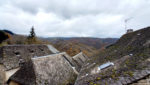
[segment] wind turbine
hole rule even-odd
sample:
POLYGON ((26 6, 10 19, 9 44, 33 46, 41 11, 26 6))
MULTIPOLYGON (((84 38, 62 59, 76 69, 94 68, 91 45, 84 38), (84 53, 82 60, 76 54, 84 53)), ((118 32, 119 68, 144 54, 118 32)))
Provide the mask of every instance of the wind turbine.
POLYGON ((130 17, 130 18, 125 19, 124 23, 125 21, 125 32, 127 29, 127 23, 134 17, 130 17))

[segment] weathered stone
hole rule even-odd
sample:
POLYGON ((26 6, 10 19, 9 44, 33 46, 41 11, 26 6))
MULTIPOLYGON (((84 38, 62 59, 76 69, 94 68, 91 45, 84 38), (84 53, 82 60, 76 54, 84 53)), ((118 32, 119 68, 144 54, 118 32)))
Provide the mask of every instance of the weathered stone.
POLYGON ((47 55, 52 54, 54 53, 52 52, 51 51, 47 46, 48 45, 7 45, 9 46, 4 46, 0 48, 1 49, 0 52, 1 56, 0 57, 0 63, 2 63, 6 68, 4 69, 8 70, 19 67, 19 63, 20 59, 22 59, 26 62, 32 58, 34 57, 47 55))
POLYGON ((72 68, 72 65, 63 57, 66 56, 66 53, 58 53, 60 54, 55 54, 46 56, 42 56, 37 58, 32 58, 30 62, 26 63, 23 67, 10 78, 10 81, 14 81, 20 83, 24 85, 62 85, 73 84, 75 80, 77 75, 72 68))

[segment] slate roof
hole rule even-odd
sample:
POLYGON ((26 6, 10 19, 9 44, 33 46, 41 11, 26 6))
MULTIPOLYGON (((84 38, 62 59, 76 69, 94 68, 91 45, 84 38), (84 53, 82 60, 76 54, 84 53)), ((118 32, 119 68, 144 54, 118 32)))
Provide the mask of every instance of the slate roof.
POLYGON ((11 76, 7 83, 8 83, 12 80, 22 85, 35 85, 36 81, 36 78, 33 66, 33 63, 31 61, 24 63, 24 65, 19 69, 21 70, 18 70, 15 74, 11 76))
POLYGON ((85 62, 87 59, 88 61, 88 57, 81 52, 76 55, 74 56, 73 57, 74 62, 78 65, 78 70, 79 72, 82 66, 85 62))
POLYGON ((47 45, 47 46, 52 53, 59 53, 59 51, 51 45, 47 45))
POLYGON ((72 68, 72 66, 70 64, 64 57, 68 56, 67 54, 63 52, 63 53, 54 54, 45 56, 38 57, 36 58, 32 58, 30 62, 27 62, 27 64, 23 65, 23 67, 12 76, 11 76, 9 81, 12 80, 17 82, 23 85, 57 85, 61 84, 59 85, 73 84, 75 80, 77 75, 72 68))

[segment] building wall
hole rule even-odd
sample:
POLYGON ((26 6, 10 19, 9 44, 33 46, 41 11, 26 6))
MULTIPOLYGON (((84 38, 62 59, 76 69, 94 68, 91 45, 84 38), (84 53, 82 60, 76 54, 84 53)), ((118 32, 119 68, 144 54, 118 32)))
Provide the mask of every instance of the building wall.
POLYGON ((9 70, 19 67, 19 63, 20 59, 22 59, 26 62, 30 60, 32 57, 43 56, 47 55, 52 54, 52 53, 48 47, 46 46, 48 45, 9 45, 11 46, 6 46, 2 47, 2 50, 0 50, 0 54, 2 54, 2 61, 0 61, 0 63, 4 63, 3 64, 6 68, 6 70, 9 70))
POLYGON ((7 71, 5 71, 5 69, 3 65, 0 65, 0 85, 2 85, 7 82, 10 77, 17 71, 20 69, 18 68, 7 71))
POLYGON ((15 68, 17 69, 13 69, 5 72, 5 81, 7 82, 9 78, 19 70, 19 68, 15 68))

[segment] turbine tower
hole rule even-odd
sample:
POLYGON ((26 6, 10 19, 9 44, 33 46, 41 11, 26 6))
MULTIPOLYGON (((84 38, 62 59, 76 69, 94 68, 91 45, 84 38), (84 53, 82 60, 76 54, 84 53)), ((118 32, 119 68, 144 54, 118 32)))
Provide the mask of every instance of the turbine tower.
POLYGON ((125 21, 125 31, 127 31, 127 23, 134 17, 130 17, 130 18, 125 19, 124 23, 125 21))

